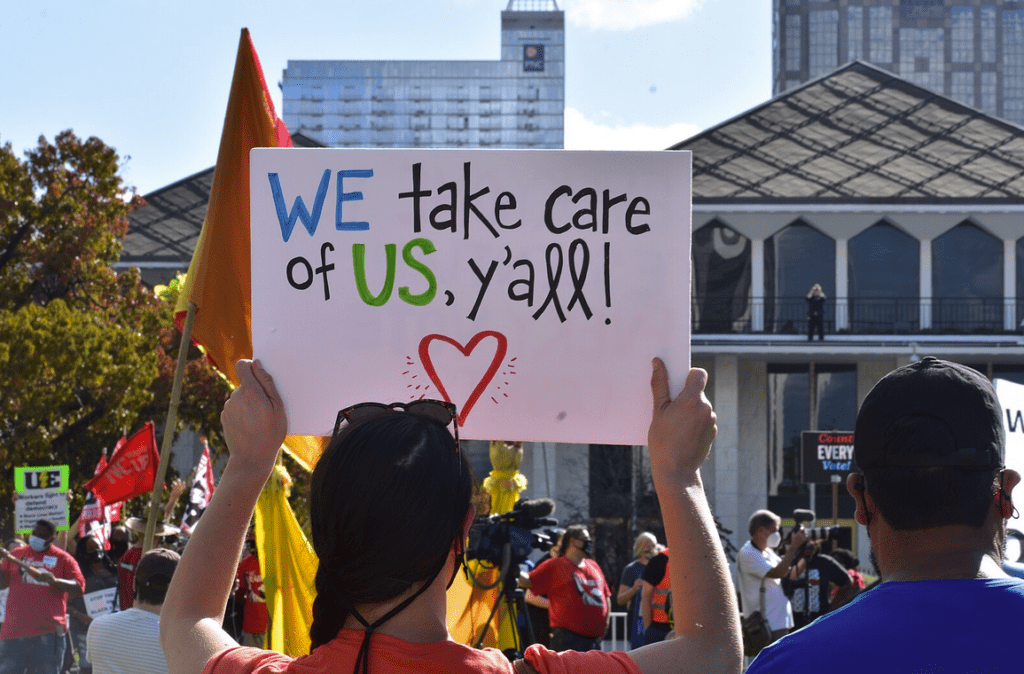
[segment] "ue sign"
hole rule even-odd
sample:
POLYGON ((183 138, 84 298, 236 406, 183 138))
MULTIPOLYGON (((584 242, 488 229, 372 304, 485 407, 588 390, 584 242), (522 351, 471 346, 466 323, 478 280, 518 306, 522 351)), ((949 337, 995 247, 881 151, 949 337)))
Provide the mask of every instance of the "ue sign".
POLYGON ((843 482, 848 474, 853 470, 854 433, 845 431, 803 431, 801 435, 803 483, 829 483, 835 481, 843 482))

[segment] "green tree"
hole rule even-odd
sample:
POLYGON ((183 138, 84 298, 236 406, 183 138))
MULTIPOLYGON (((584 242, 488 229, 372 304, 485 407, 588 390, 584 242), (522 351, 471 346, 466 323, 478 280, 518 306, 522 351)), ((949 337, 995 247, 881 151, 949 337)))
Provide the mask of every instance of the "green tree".
MULTIPOLYGON (((72 487, 78 490, 91 477, 101 453, 112 448, 118 439, 152 419, 162 431, 180 339, 172 324, 174 306, 144 285, 136 269, 116 274, 110 266, 119 258, 131 211, 144 203, 121 179, 118 153, 97 138, 82 139, 65 130, 51 143, 44 138, 20 161, 9 143, 0 147, 0 391, 0 460, 6 468, 0 480, 0 503, 9 503, 13 484, 13 466, 69 464, 72 487)), ((223 447, 216 417, 229 389, 196 348, 191 346, 178 430, 187 425, 206 431, 215 451, 223 447)), ((7 536, 13 531, 13 510, 0 507, 0 530, 7 536)))

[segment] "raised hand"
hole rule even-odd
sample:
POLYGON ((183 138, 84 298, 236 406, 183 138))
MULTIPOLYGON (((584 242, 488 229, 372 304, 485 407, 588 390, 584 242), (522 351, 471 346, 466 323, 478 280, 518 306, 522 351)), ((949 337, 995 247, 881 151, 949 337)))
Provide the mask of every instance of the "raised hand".
POLYGON ((221 416, 224 435, 232 459, 251 464, 260 470, 269 473, 287 433, 287 421, 283 404, 271 377, 258 362, 242 359, 235 366, 240 383, 224 406, 221 416))
POLYGON ((648 439, 653 467, 664 475, 695 472, 707 458, 712 443, 717 433, 716 416, 704 392, 708 374, 703 370, 694 367, 690 370, 683 390, 674 400, 670 397, 667 371, 660 358, 654 358, 651 382, 654 407, 648 439))

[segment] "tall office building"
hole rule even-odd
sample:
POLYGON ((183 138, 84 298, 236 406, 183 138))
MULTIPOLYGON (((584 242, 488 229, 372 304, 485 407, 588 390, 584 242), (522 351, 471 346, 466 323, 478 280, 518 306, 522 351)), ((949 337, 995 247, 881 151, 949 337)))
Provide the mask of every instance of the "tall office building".
POLYGON ((301 133, 332 147, 431 147, 562 148, 564 124, 564 14, 554 0, 511 0, 501 15, 501 59, 496 61, 319 61, 289 60, 283 79, 283 117, 290 131, 301 133))
POLYGON ((863 60, 908 80, 1010 121, 1024 124, 1024 2, 1007 0, 773 0, 773 94, 778 94, 808 80, 815 79, 852 60, 863 60))

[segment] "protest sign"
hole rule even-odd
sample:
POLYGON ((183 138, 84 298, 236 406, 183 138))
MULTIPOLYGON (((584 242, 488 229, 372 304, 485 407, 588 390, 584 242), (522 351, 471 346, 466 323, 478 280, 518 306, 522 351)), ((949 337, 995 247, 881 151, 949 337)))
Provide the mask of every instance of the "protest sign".
POLYGON ((845 482, 847 475, 854 471, 853 464, 854 432, 850 431, 803 431, 801 434, 803 482, 809 484, 825 484, 833 482, 845 482))
MULTIPOLYGON (((1005 435, 1005 467, 1015 470, 1024 476, 1024 386, 1002 379, 994 379, 993 383, 1002 411, 1002 418, 1005 435)), ((1019 520, 1014 520, 1009 523, 1012 528, 1021 530, 1022 526, 1019 520)))
POLYGON ((69 528, 67 501, 69 470, 67 465, 39 467, 15 467, 15 490, 17 497, 15 504, 15 532, 29 534, 38 520, 45 519, 52 520, 60 531, 69 528))
POLYGON ((331 435, 338 409, 363 401, 393 402, 424 398, 446 399, 458 405, 461 435, 466 438, 645 444, 650 415, 650 360, 657 355, 667 362, 673 396, 681 391, 689 365, 690 205, 690 153, 681 152, 609 152, 445 150, 254 149, 250 155, 250 174, 253 348, 283 394, 293 435, 331 435))
POLYGON ((95 619, 113 612, 117 596, 118 589, 116 585, 112 587, 84 594, 83 598, 87 613, 90 618, 95 619))

